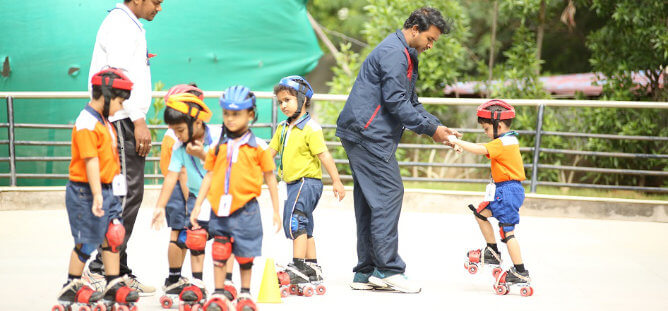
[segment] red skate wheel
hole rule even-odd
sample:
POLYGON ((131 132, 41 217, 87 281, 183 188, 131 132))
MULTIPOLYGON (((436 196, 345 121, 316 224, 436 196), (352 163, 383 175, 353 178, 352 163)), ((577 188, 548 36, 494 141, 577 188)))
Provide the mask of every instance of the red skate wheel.
POLYGON ((117 307, 116 310, 117 311, 129 311, 129 310, 128 306, 124 305, 121 305, 117 307))
POLYGON ((61 305, 54 305, 52 309, 52 311, 65 311, 65 307, 61 305))
POLYGON ((468 272, 471 274, 476 274, 478 269, 477 266, 473 265, 469 265, 471 266, 468 266, 468 272))
POLYGON ((173 304, 173 300, 170 298, 166 296, 162 296, 159 301, 163 309, 167 309, 171 308, 173 304))
POLYGON ((104 304, 100 302, 94 306, 93 311, 106 311, 107 309, 106 310, 106 305, 104 305, 104 304))
POLYGON ((528 287, 522 287, 520 291, 520 294, 525 297, 531 296, 533 293, 533 289, 531 287, 527 286, 528 287))
POLYGON ((497 295, 506 295, 508 293, 508 289, 505 285, 501 284, 499 285, 495 285, 495 291, 497 295))
POLYGON ((290 295, 288 287, 282 286, 280 289, 281 297, 284 298, 288 297, 290 295))
POLYGON ((497 267, 498 268, 494 268, 492 271, 493 276, 495 279, 499 277, 498 276, 502 273, 502 269, 497 267))
POLYGON ((326 287, 324 285, 320 284, 321 285, 317 285, 315 289, 317 295, 324 295, 326 292, 326 287))
POLYGON ((303 289, 303 296, 308 297, 309 297, 313 296, 314 292, 314 288, 310 286, 308 286, 303 289))
POLYGON ((77 310, 80 311, 91 311, 90 307, 86 306, 82 306, 77 310))
POLYGON ((295 284, 291 284, 289 288, 289 293, 292 295, 298 295, 299 293, 299 289, 297 285, 295 284))

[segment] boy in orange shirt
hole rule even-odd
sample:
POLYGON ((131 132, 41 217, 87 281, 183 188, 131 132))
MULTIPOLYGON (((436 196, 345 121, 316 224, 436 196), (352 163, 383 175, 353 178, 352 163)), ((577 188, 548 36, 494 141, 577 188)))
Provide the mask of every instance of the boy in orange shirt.
POLYGON ((237 310, 257 310, 250 294, 251 270, 254 258, 261 255, 262 239, 263 233, 259 207, 256 197, 260 195, 263 178, 268 185, 273 207, 273 223, 280 231, 281 224, 278 209, 278 200, 277 183, 274 174, 275 164, 267 144, 252 133, 249 126, 256 118, 255 95, 245 86, 232 86, 225 91, 220 100, 223 111, 223 133, 217 146, 208 150, 204 166, 207 172, 203 179, 190 219, 194 229, 200 227, 197 220, 202 204, 211 205, 211 214, 209 224, 209 234, 215 238, 212 247, 212 255, 214 262, 214 276, 215 290, 211 298, 204 306, 204 310, 224 310, 232 304, 226 297, 225 286, 225 264, 233 253, 240 267, 241 283, 240 293, 235 302, 237 310))
POLYGON ((474 213, 487 244, 484 250, 474 250, 467 253, 469 261, 467 267, 471 273, 475 273, 478 263, 500 266, 501 260, 492 227, 486 217, 495 217, 499 222, 499 230, 502 242, 506 243, 510 256, 514 266, 506 272, 500 273, 500 269, 494 269, 494 275, 496 279, 495 289, 498 294, 507 294, 511 285, 517 285, 521 287, 521 295, 526 296, 532 295, 533 291, 530 285, 529 271, 525 269, 521 256, 519 244, 514 235, 515 224, 519 224, 519 210, 524 201, 525 193, 520 181, 526 180, 516 132, 510 130, 512 120, 515 116, 515 111, 513 107, 501 100, 493 99, 477 107, 478 122, 483 128, 485 134, 494 140, 485 144, 477 144, 461 140, 451 134, 448 138, 450 142, 469 152, 487 156, 491 161, 491 173, 493 181, 487 187, 487 193, 483 202, 476 209, 473 205, 468 206, 474 213))
POLYGON ((123 101, 130 97, 133 83, 118 69, 108 68, 99 72, 92 77, 92 99, 79 114, 72 132, 71 159, 69 170, 69 180, 66 187, 66 207, 72 234, 75 244, 70 256, 68 279, 58 296, 58 305, 54 306, 54 310, 68 310, 79 306, 83 309, 104 303, 110 310, 112 305, 124 305, 132 307, 138 300, 139 296, 137 292, 126 286, 125 279, 119 276, 120 265, 119 248, 124 241, 125 229, 120 221, 122 209, 118 195, 125 195, 125 178, 120 173, 120 165, 116 143, 116 131, 108 120, 108 116, 121 109, 123 101), (95 291, 80 278, 90 254, 102 244, 102 257, 105 271, 106 287, 102 293, 95 291))

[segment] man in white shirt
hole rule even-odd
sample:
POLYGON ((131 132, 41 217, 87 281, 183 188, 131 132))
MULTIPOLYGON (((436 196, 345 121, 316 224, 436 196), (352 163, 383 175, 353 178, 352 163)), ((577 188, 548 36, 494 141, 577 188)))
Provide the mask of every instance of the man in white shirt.
MULTIPOLYGON (((144 27, 138 19, 152 21, 161 9, 162 0, 125 0, 124 3, 118 3, 115 8, 111 9, 98 30, 90 68, 89 77, 105 67, 121 68, 134 84, 130 98, 124 102, 123 109, 109 117, 117 131, 119 155, 121 162, 122 175, 125 175, 127 194, 122 197, 123 208, 122 217, 126 232, 125 241, 120 251, 121 260, 120 275, 129 275, 131 280, 128 285, 143 295, 152 295, 155 291, 154 287, 139 283, 127 264, 127 243, 132 233, 137 214, 143 198, 144 188, 144 176, 145 158, 151 149, 151 136, 146 121, 146 115, 151 105, 151 79, 149 58, 153 55, 148 53, 144 27)), ((97 257, 90 263, 89 268, 84 275, 97 289, 104 288, 105 282, 99 251, 97 257)))

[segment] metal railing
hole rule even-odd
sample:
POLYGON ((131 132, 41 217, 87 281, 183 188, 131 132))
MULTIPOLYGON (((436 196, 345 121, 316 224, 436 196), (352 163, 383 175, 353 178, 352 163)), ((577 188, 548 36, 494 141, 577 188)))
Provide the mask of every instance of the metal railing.
MULTIPOLYGON (((531 171, 531 178, 523 183, 530 185, 530 192, 536 192, 537 185, 549 186, 602 189, 612 189, 668 193, 668 187, 648 187, 554 182, 538 180, 538 170, 543 169, 611 174, 624 174, 654 176, 668 176, 668 170, 646 170, 588 167, 546 164, 540 164, 540 155, 550 153, 604 157, 661 159, 668 159, 667 154, 646 154, 555 149, 541 147, 542 136, 556 136, 641 141, 655 141, 668 142, 668 137, 656 136, 630 136, 595 133, 583 133, 542 131, 545 107, 597 107, 653 109, 668 109, 668 102, 642 102, 579 100, 505 100, 515 106, 538 106, 538 113, 536 123, 536 130, 519 130, 520 134, 535 135, 534 146, 521 148, 521 152, 533 152, 533 162, 525 164, 526 169, 531 171)), ((0 178, 9 178, 9 184, 15 187, 18 178, 57 179, 68 179, 68 174, 33 174, 17 172, 16 163, 27 161, 69 161, 70 157, 60 156, 45 157, 39 156, 16 156, 16 146, 69 146, 71 141, 45 141, 17 140, 14 129, 21 128, 46 129, 71 129, 74 125, 27 123, 16 123, 14 116, 14 99, 84 99, 89 97, 88 92, 0 92, 0 98, 6 98, 7 123, 0 123, 0 128, 8 128, 8 140, 0 140, 0 145, 8 145, 9 157, 0 157, 0 162, 9 162, 9 172, 0 172, 0 178)), ((423 105, 474 106, 484 103, 486 99, 436 98, 419 98, 423 105)), ((400 161, 399 166, 447 168, 487 168, 490 164, 470 163, 439 163, 408 161, 400 161)), ((413 177, 403 177, 404 181, 454 182, 471 183, 487 183, 489 179, 472 179, 413 177)), ((278 123, 278 109, 275 101, 272 101, 271 122, 253 124, 254 128, 270 128, 273 135, 278 123)), ((401 143, 398 148, 413 149, 446 150, 451 148, 444 145, 434 144, 409 144, 401 143)), ((339 102, 347 100, 347 95, 315 94, 312 100, 339 102)), ((204 96, 208 98, 218 97, 223 93, 219 91, 205 91, 204 96)), ((273 98, 272 92, 254 92, 258 98, 273 98)), ((482 133, 481 129, 468 129, 462 128, 457 130, 464 133, 482 133)), ((146 179, 162 178, 161 174, 145 174, 146 179)), ((148 156, 146 161, 155 163, 159 161, 159 157, 148 156)), ((166 129, 164 125, 149 125, 150 129, 166 129)), ((348 165, 347 159, 335 159, 335 163, 348 165)), ((340 142, 326 142, 329 147, 341 146, 340 142)), ((152 97, 162 97, 166 93, 155 91, 152 97)), ((326 130, 336 129, 335 125, 321 125, 326 130)), ((348 180, 353 178, 348 175, 342 175, 341 179, 348 180)), ((161 142, 153 142, 156 148, 161 142)))

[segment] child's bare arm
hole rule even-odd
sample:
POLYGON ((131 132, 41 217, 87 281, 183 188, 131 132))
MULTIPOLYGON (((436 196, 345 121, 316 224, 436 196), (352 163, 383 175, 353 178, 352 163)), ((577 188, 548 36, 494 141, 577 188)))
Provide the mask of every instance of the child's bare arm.
POLYGON ((204 177, 202 181, 199 193, 198 193, 196 201, 190 217, 190 221, 193 226, 193 230, 199 228, 199 225, 197 221, 203 201, 205 200, 211 185, 213 173, 212 171, 208 171, 204 177))
POLYGON ((448 135, 448 140, 458 146, 462 147, 462 149, 475 154, 484 155, 488 154, 488 150, 487 149, 483 144, 479 144, 465 141, 461 140, 455 136, 454 135, 450 135, 449 137, 448 135))
POLYGON ((333 189, 334 195, 341 201, 345 196, 345 190, 341 181, 338 171, 336 167, 333 159, 330 153, 327 150, 317 155, 323 165, 332 179, 333 189))
POLYGON ((265 183, 267 184, 270 194, 272 205, 274 211, 273 216, 273 224, 276 228, 277 233, 281 228, 281 221, 279 213, 278 195, 277 182, 273 171, 266 171, 268 172, 263 172, 264 176, 265 183))
POLYGON ((269 152, 270 152, 272 158, 274 158, 277 154, 278 152, 272 148, 269 148, 269 152))
POLYGON ((100 217, 104 215, 103 206, 103 197, 101 191, 100 170, 99 163, 99 159, 96 157, 89 158, 85 158, 86 173, 91 191, 93 196, 93 203, 91 208, 92 212, 95 216, 100 217))
POLYGON ((151 225, 155 230, 160 230, 165 222, 165 207, 175 187, 177 181, 179 177, 179 173, 171 171, 169 171, 165 177, 162 185, 160 194, 155 207, 152 220, 151 225))

